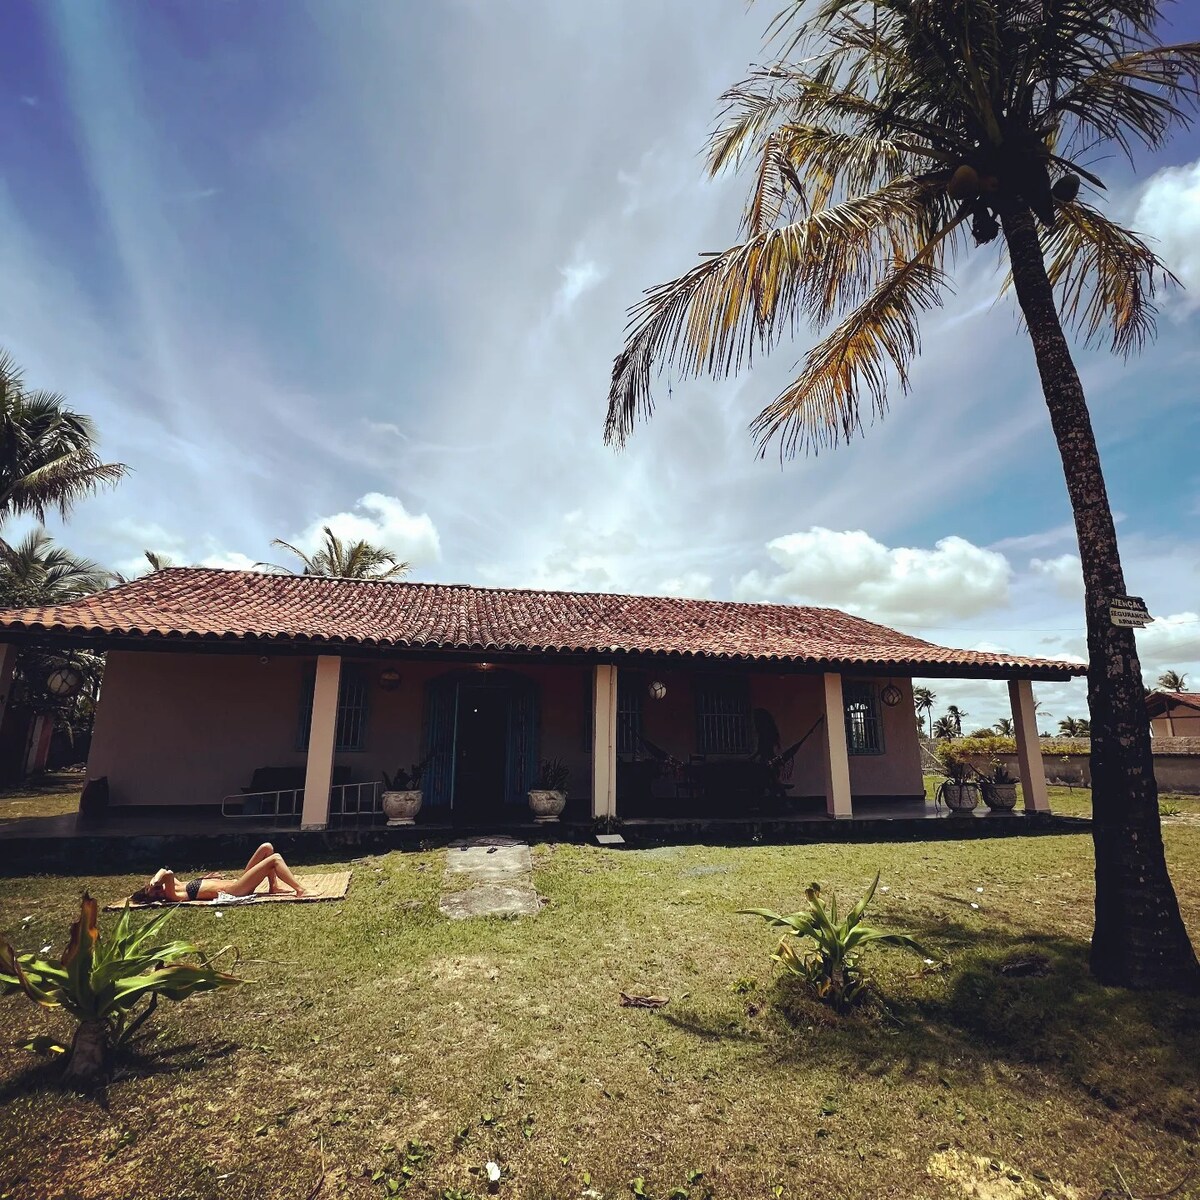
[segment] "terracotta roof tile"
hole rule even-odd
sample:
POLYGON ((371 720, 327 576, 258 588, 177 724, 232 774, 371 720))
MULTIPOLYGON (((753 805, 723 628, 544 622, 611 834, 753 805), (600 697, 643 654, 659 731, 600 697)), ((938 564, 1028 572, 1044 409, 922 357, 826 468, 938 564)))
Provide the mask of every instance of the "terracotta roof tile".
POLYGON ((1084 667, 1070 662, 944 648, 834 609, 605 594, 478 588, 469 586, 332 579, 201 568, 173 568, 58 607, 0 611, 0 634, 87 638, 109 643, 131 639, 273 641, 333 646, 508 653, 571 653, 602 656, 633 654, 822 665, 901 667, 920 670, 960 668, 968 673, 1060 678, 1084 673, 1084 667))

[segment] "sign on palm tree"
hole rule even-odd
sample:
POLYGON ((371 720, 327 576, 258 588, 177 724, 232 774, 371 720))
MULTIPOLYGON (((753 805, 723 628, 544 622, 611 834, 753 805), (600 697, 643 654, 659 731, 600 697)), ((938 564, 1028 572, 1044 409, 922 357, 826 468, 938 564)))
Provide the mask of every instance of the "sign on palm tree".
POLYGON ((1115 984, 1200 988, 1200 969, 1183 925, 1163 854, 1141 672, 1132 628, 1112 623, 1111 603, 1127 595, 1115 530, 1086 401, 1064 325, 1086 340, 1108 340, 1120 354, 1138 349, 1154 329, 1154 290, 1172 277, 1144 240, 1096 207, 1105 184, 1089 167, 1107 146, 1132 157, 1135 145, 1159 148, 1194 109, 1200 90, 1200 43, 1163 45, 1156 34, 1162 0, 1050 3, 1040 0, 821 0, 788 4, 770 28, 780 57, 725 94, 725 115, 711 142, 710 168, 746 167, 753 179, 740 242, 651 291, 632 311, 626 345, 614 364, 605 435, 618 444, 653 410, 652 380, 668 364, 683 375, 736 373, 807 320, 824 332, 795 377, 752 423, 762 447, 777 441, 784 456, 835 446, 862 432, 865 420, 885 415, 891 387, 905 388, 920 345, 920 317, 944 301, 954 260, 988 244, 1007 257, 1013 290, 1029 335, 1073 507, 1084 580, 1089 649, 1096 906, 1090 961, 1098 978, 1115 984))

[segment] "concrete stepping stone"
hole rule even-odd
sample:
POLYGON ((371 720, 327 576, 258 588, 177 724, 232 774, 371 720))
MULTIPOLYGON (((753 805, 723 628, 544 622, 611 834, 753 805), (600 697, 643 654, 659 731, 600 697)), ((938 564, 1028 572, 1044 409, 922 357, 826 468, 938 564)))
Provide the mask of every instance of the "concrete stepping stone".
POLYGON ((438 910, 450 920, 481 916, 513 917, 537 914, 542 902, 532 881, 532 855, 528 844, 507 837, 462 839, 451 843, 447 849, 444 889, 438 910))

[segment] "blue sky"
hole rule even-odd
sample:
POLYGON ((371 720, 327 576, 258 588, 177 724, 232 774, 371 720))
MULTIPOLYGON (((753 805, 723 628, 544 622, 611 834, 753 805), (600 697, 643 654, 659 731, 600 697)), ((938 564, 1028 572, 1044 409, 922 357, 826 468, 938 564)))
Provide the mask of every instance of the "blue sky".
MULTIPOLYGON (((913 392, 854 446, 789 464, 757 459, 746 427, 802 354, 803 340, 732 382, 663 382, 659 414, 617 455, 600 441, 608 376, 630 302, 735 237, 742 192, 738 179, 705 180, 700 153, 722 89, 763 58, 760 36, 771 9, 728 0, 564 5, 560 0, 264 5, 223 3, 6 4, 0 51, 0 242, 7 286, 0 295, 0 342, 25 366, 28 382, 60 390, 101 423, 104 453, 134 468, 120 489, 82 505, 59 537, 74 549, 130 571, 145 547, 188 561, 241 566, 272 557, 271 537, 311 542, 323 522, 385 542, 413 561, 415 579, 657 592, 834 604, 946 643, 1049 654, 1081 652, 1080 588, 1062 476, 1027 345, 985 255, 965 265, 948 306, 927 323, 913 392)), ((1111 208, 1152 237, 1191 291, 1163 298, 1159 340, 1129 363, 1089 350, 1079 355, 1122 537, 1129 586, 1163 619, 1140 638, 1148 675, 1175 666, 1200 685, 1200 407, 1200 137, 1192 130, 1132 171, 1116 158, 1100 162, 1111 208)), ((987 722, 1004 712, 1003 692, 979 683, 938 683, 939 696, 987 722)), ((1056 717, 1084 712, 1079 685, 1043 690, 1056 717)), ((1200 36, 1200 15, 1176 5, 1173 37, 1200 36)))

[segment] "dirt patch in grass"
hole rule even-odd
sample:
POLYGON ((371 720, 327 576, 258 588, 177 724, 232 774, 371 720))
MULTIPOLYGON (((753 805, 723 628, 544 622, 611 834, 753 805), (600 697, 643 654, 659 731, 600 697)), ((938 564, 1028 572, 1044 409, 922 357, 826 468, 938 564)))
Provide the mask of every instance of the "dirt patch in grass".
MULTIPOLYGON (((434 1199, 488 1195, 484 1164, 500 1164, 499 1195, 530 1200, 631 1196, 633 1184, 655 1200, 789 1196, 1096 1197, 1123 1175, 1135 1196, 1167 1192, 1193 1169, 1200 1088, 1200 1004, 1171 996, 1134 996, 1095 985, 1086 974, 1092 878, 1090 837, 1076 835, 963 842, 613 851, 568 845, 534 848, 534 880, 550 902, 534 920, 448 922, 436 912, 443 860, 435 850, 360 859, 345 903, 177 912, 173 935, 239 949, 250 986, 160 1009, 139 1057, 109 1089, 108 1108, 46 1088, 46 1071, 15 1053, 0 1064, 0 1195, 305 1200, 322 1179, 321 1197, 401 1195, 434 1199), (913 932, 947 961, 934 971, 912 955, 882 951, 872 959, 884 1007, 846 1020, 773 981, 768 958, 774 935, 738 907, 797 908, 811 878, 845 902, 860 895, 878 869, 883 875, 872 922, 913 932), (670 997, 659 1010, 621 1007, 621 991, 670 997), (1036 973, 1007 974, 1011 962, 1039 961, 1036 973)), ((118 895, 134 878, 0 880, 0 930, 25 946, 61 948, 80 888, 118 895)), ((1186 920, 1200 931, 1200 831, 1177 827, 1164 834, 1186 920)), ((18 997, 0 999, 6 1040, 67 1027, 18 997)))

